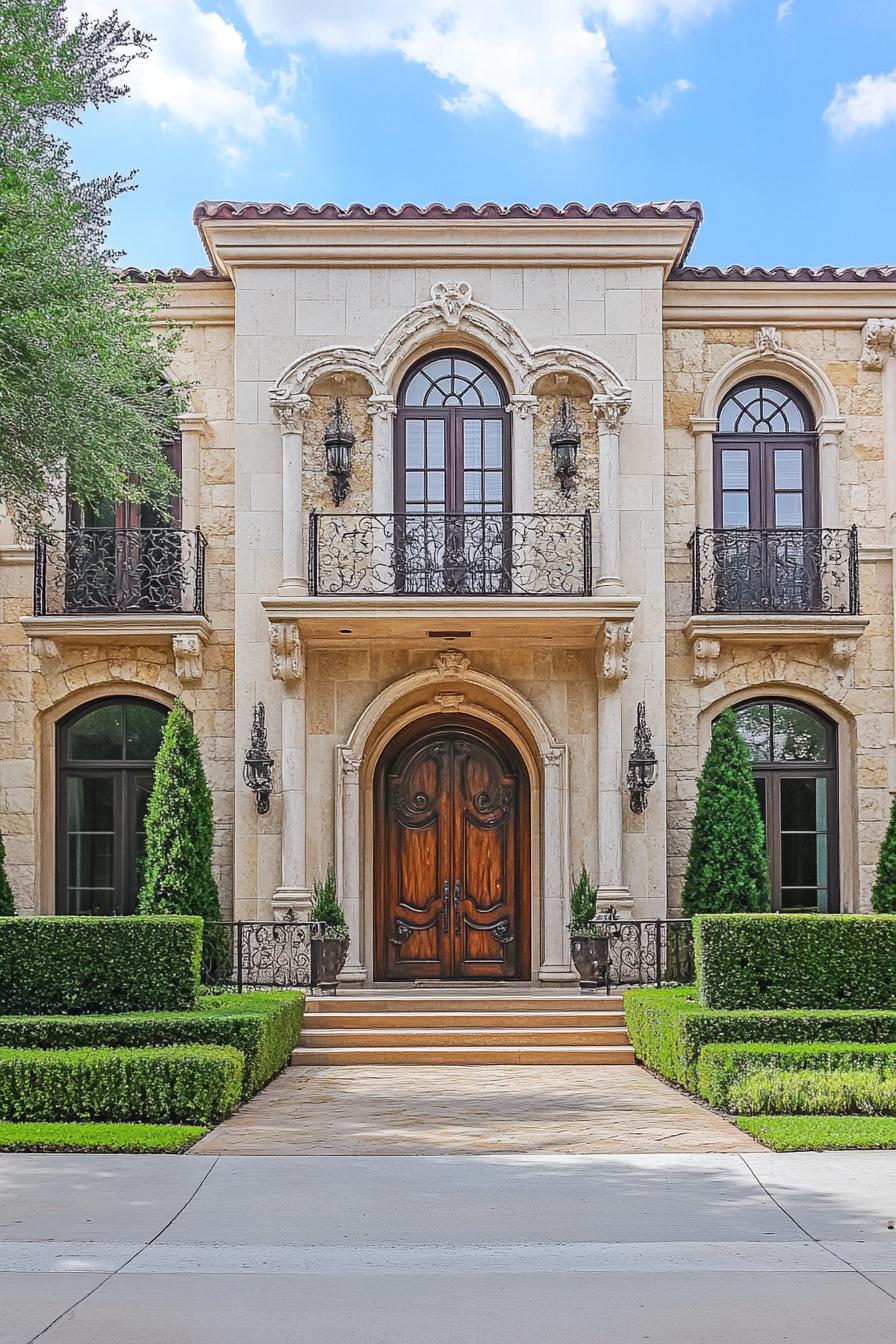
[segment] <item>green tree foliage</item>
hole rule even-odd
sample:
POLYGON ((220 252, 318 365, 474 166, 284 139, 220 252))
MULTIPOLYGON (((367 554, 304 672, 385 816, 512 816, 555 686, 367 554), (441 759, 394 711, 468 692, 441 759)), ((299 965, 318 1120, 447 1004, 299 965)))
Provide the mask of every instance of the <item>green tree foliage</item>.
POLYGON ((344 912, 336 897, 336 875, 332 865, 328 865, 324 880, 315 879, 313 883, 313 900, 310 916, 311 920, 320 922, 335 932, 341 933, 347 931, 346 921, 344 912))
POLYGON ((0 833, 0 917, 6 917, 15 915, 13 892, 5 869, 6 853, 2 835, 0 833))
POLYGON ((896 798, 894 800, 886 833, 881 847, 872 895, 872 907, 875 912, 881 914, 896 914, 896 798))
POLYGON ((212 873, 213 821, 212 801, 192 721, 179 700, 168 715, 155 765, 153 786, 146 813, 144 877, 137 905, 141 914, 186 914, 200 916, 207 921, 221 920, 216 884, 212 873))
POLYGON ((63 479, 72 497, 82 504, 114 499, 150 500, 164 511, 178 485, 159 449, 185 405, 183 388, 172 388, 163 381, 178 339, 172 326, 155 332, 151 319, 166 297, 157 287, 123 283, 111 267, 116 257, 105 248, 111 203, 134 185, 132 175, 83 180, 74 169, 68 144, 50 129, 77 125, 85 109, 116 101, 128 92, 121 79, 134 59, 146 56, 152 38, 113 15, 96 23, 84 17, 68 28, 64 0, 5 0, 0 6, 0 497, 8 506, 21 534, 33 532, 56 499, 63 479))
POLYGON ((761 912, 770 910, 770 890, 764 832, 748 751, 739 733, 733 711, 727 710, 714 722, 711 743, 698 784, 698 796, 683 894, 683 912, 689 916, 701 913, 761 912))
POLYGON ((598 893, 587 870, 583 860, 578 876, 572 886, 570 906, 570 920, 569 928, 572 933, 589 924, 595 919, 597 898, 598 893))

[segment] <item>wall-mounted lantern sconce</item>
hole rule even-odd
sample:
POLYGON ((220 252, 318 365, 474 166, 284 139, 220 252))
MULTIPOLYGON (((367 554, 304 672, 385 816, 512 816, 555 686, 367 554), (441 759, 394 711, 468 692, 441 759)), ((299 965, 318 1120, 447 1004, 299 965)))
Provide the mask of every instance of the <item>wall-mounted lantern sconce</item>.
POLYGON ((581 436, 572 404, 567 396, 563 396, 560 401, 550 434, 550 442, 554 474, 558 480, 563 494, 568 495, 574 487, 577 474, 577 458, 581 440, 581 436))
POLYGON ((272 777, 273 759, 267 749, 267 739, 265 723, 265 709, 263 703, 259 702, 254 707, 253 723, 251 733, 251 745, 245 756, 244 765, 244 781, 255 795, 257 814, 266 814, 270 807, 270 798, 273 786, 272 777))
POLYGON ((637 708, 637 719, 634 740, 634 749, 629 758, 627 783, 630 796, 630 806, 632 811, 639 814, 646 811, 649 791, 656 782, 658 775, 658 765, 656 756, 651 744, 651 733, 646 723, 646 711, 645 702, 640 702, 637 708))
POLYGON ((336 397, 331 416, 325 428, 324 437, 327 473, 331 478, 331 488, 334 504, 341 504, 349 492, 349 482, 352 470, 352 451, 355 441, 354 431, 342 397, 336 397))

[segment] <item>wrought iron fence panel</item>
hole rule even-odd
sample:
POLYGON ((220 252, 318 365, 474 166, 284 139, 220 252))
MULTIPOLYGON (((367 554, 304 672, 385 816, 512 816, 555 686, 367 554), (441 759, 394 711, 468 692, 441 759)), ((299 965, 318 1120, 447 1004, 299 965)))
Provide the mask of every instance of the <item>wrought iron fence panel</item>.
POLYGON ((608 944, 604 985, 608 993, 614 987, 645 985, 659 986, 692 983, 695 975, 692 928, 690 919, 659 919, 644 921, 615 918, 611 916, 597 920, 584 931, 588 935, 607 938, 608 944))
POLYGON ((34 606, 35 615, 53 615, 154 612, 204 614, 204 568, 206 541, 200 529, 148 528, 70 528, 64 532, 47 533, 38 538, 36 546, 34 606))
POLYGON ((591 594, 591 515, 490 513, 311 514, 309 534, 309 574, 312 595, 381 596, 574 596, 591 594))
POLYGON ((859 614, 857 528, 845 529, 697 529, 691 539, 693 587, 693 613, 808 613, 859 614))
POLYGON ((203 947, 202 981, 208 988, 244 990, 251 989, 309 989, 311 985, 311 941, 319 926, 311 922, 284 919, 279 921, 243 921, 206 923, 203 947))

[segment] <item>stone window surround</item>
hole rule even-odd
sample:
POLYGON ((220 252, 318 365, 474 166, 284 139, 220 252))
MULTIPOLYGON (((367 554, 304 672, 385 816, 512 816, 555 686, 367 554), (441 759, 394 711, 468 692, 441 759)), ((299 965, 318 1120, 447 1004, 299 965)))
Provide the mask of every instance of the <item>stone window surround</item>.
POLYGON ((371 388, 367 406, 373 424, 372 513, 393 512, 393 423, 397 407, 395 398, 402 376, 416 359, 445 345, 465 345, 495 365, 510 390, 507 408, 512 418, 513 510, 520 513, 532 512, 534 493, 534 416, 538 403, 535 385, 549 375, 576 376, 590 387, 592 409, 598 424, 600 493, 598 583, 601 588, 621 592, 620 563, 619 436, 621 421, 631 405, 631 389, 608 363, 590 351, 576 347, 532 347, 511 322, 473 298, 469 283, 435 283, 429 300, 408 310, 372 348, 333 346, 310 351, 286 368, 270 391, 271 408, 280 423, 283 452, 282 493, 283 535, 283 573, 280 595, 307 595, 307 556, 305 546, 302 470, 304 423, 311 406, 310 389, 325 376, 356 374, 371 388))

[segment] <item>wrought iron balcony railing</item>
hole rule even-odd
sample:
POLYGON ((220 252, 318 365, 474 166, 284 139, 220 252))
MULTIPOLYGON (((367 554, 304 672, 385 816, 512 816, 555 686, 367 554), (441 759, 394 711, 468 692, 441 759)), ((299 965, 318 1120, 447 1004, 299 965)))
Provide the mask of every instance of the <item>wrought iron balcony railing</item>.
POLYGON ((696 530, 691 540, 693 591, 692 613, 745 614, 753 613, 858 615, 859 611, 858 558, 857 528, 845 529, 755 529, 696 530))
POLYGON ((309 587, 312 595, 465 597, 524 596, 531 597, 590 596, 592 591, 590 513, 569 515, 501 513, 437 514, 314 514, 310 516, 309 545, 309 587))
POLYGON ((204 572, 206 541, 201 531, 166 528, 128 529, 102 528, 71 528, 64 532, 44 534, 38 538, 35 551, 34 614, 39 616, 108 614, 113 613, 171 613, 204 614, 204 572))

